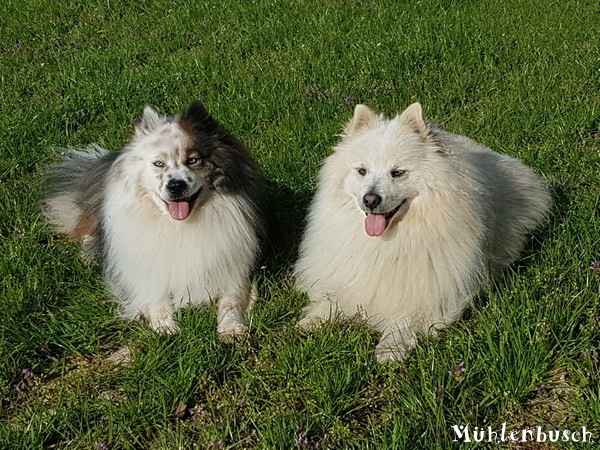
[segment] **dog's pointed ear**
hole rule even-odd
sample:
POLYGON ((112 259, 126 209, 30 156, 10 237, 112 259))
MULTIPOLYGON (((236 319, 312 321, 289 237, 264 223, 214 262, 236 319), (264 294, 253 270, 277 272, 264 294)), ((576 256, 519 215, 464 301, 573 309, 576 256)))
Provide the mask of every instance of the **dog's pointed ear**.
POLYGON ((195 129, 214 129, 218 128, 218 123, 214 120, 200 101, 195 100, 190 106, 181 116, 181 122, 195 129))
POLYGON ((413 103, 402 112, 398 119, 400 124, 409 127, 417 133, 424 139, 428 137, 431 130, 429 126, 423 118, 422 112, 422 108, 420 103, 413 103))
POLYGON ((359 135, 370 128, 374 127, 378 119, 377 114, 367 106, 362 104, 357 104, 354 110, 353 116, 343 129, 343 136, 348 136, 350 137, 359 135))
POLYGON ((153 130, 160 125, 165 123, 166 119, 154 109, 150 105, 146 104, 144 107, 142 115, 138 122, 135 125, 135 131, 136 135, 144 135, 153 130))

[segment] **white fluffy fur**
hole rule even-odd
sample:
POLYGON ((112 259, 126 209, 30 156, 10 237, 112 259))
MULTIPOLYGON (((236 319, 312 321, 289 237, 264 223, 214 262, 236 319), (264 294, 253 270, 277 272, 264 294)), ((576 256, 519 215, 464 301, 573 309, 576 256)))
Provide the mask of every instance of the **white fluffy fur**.
MULTIPOLYGON (((240 334, 245 328, 243 314, 250 302, 249 273, 258 252, 259 242, 252 225, 243 214, 245 207, 241 197, 209 190, 208 186, 204 186, 199 202, 204 204, 196 207, 187 220, 178 222, 170 217, 160 199, 161 187, 151 170, 150 162, 161 154, 172 154, 173 146, 183 146, 186 136, 176 123, 165 123, 148 136, 142 136, 133 142, 111 169, 102 215, 106 242, 106 275, 109 282, 122 300, 122 314, 129 319, 141 312, 147 317, 154 328, 175 332, 177 328, 172 316, 173 311, 189 304, 195 305, 219 300, 219 332, 224 336, 240 334), (156 204, 150 204, 150 197, 156 204)), ((196 186, 203 183, 202 177, 194 177, 192 184, 196 186)))
MULTIPOLYGON (((242 205, 236 205, 237 199, 218 194, 221 198, 214 198, 202 207, 201 213, 189 218, 186 222, 176 222, 167 215, 140 205, 140 200, 123 188, 122 184, 116 183, 108 188, 104 214, 106 221, 107 277, 114 289, 120 292, 119 297, 126 299, 121 306, 124 317, 132 318, 141 312, 150 320, 154 328, 173 328, 172 312, 189 304, 201 304, 219 300, 220 313, 232 314, 234 328, 242 326, 242 312, 248 303, 249 290, 248 277, 259 244, 249 231, 249 226, 239 214, 242 205)), ((220 323, 221 332, 229 331, 226 324, 220 323)))
MULTIPOLYGON (((58 232, 89 242, 89 247, 101 255, 105 279, 119 301, 121 316, 131 319, 139 315, 144 316, 155 330, 171 333, 179 331, 172 314, 183 306, 218 302, 218 333, 227 340, 243 332, 246 328, 243 314, 251 307, 252 295, 249 277, 259 251, 259 239, 255 206, 250 204, 247 197, 233 190, 222 189, 214 184, 215 174, 221 169, 213 165, 185 164, 192 136, 174 120, 162 116, 147 106, 131 143, 114 159, 107 150, 96 148, 86 151, 72 151, 67 159, 55 167, 59 185, 45 200, 45 212, 58 232), (170 179, 182 179, 187 183, 186 197, 200 191, 186 220, 176 220, 170 216, 166 202, 170 199, 167 184, 170 179), (91 177, 103 165, 103 176, 91 177), (98 204, 97 208, 84 207, 83 202, 98 204), (88 222, 95 226, 79 231, 88 222), (91 192, 87 197, 80 191, 91 192)), ((210 120, 201 115, 199 120, 210 120)), ((220 162, 218 154, 213 161, 220 162)), ((239 165, 248 163, 240 160, 239 165)))
POLYGON ((518 257, 527 233, 547 217, 551 200, 545 185, 518 160, 495 152, 467 138, 431 128, 422 118, 420 104, 414 104, 392 121, 379 116, 364 105, 357 106, 353 117, 346 127, 340 143, 326 160, 320 172, 317 191, 309 212, 308 220, 295 269, 297 288, 308 292, 311 301, 299 326, 311 327, 337 313, 351 316, 361 309, 383 334, 376 353, 379 360, 402 359, 414 342, 418 333, 430 333, 456 320, 489 278, 518 257), (380 237, 367 236, 364 225, 367 209, 362 200, 364 195, 376 191, 382 200, 377 212, 388 212, 406 200, 380 237), (401 176, 393 177, 389 174, 396 169, 406 172, 401 176))

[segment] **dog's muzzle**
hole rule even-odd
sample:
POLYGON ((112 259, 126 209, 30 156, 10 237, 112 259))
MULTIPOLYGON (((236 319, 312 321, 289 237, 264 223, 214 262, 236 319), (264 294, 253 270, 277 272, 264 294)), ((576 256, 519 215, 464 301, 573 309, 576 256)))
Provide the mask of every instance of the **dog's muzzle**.
POLYGON ((175 198, 181 198, 188 187, 188 185, 185 181, 178 179, 172 179, 168 181, 166 188, 169 193, 175 198))

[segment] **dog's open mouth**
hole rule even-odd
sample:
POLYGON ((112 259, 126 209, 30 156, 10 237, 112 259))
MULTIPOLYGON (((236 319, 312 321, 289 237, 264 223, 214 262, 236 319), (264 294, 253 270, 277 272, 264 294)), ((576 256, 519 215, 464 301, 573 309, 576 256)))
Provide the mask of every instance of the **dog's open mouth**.
POLYGON ((176 220, 184 220, 188 218, 192 210, 195 201, 198 197, 200 193, 201 187, 196 193, 189 197, 181 199, 166 201, 164 201, 167 206, 168 211, 171 217, 176 220))
POLYGON ((405 198, 399 205, 392 210, 386 213, 378 213, 370 212, 366 213, 365 224, 365 229, 366 233, 370 236, 376 237, 380 236, 384 233, 388 226, 390 221, 395 214, 399 211, 406 201, 405 198))

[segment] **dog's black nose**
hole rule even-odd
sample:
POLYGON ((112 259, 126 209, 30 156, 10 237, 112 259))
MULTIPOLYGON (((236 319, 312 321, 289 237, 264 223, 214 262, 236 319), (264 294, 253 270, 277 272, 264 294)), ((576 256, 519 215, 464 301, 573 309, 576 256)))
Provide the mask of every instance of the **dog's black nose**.
POLYGON ((187 188, 187 184, 185 181, 177 179, 171 179, 167 184, 167 189, 172 195, 177 196, 181 196, 187 188))
POLYGON ((363 203, 371 210, 375 209, 380 203, 381 203, 382 199, 379 195, 373 194, 365 194, 363 198, 363 203))

